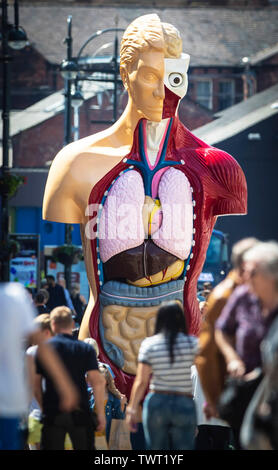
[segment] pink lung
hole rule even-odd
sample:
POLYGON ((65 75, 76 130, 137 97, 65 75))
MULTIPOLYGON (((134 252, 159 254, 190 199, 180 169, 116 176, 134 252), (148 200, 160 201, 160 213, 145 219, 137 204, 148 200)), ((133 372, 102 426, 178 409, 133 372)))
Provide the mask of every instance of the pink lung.
POLYGON ((180 171, 170 167, 161 177, 158 188, 158 197, 160 200, 162 212, 162 223, 158 231, 153 234, 152 238, 155 244, 161 248, 183 260, 187 259, 189 255, 192 243, 193 229, 193 213, 192 194, 190 184, 186 176, 180 171))
POLYGON ((98 232, 99 240, 100 257, 103 262, 108 261, 111 257, 128 249, 133 248, 142 244, 144 240, 144 231, 142 213, 145 196, 143 181, 141 176, 136 170, 131 170, 122 174, 114 183, 106 199, 101 213, 98 232))
MULTIPOLYGON (((144 240, 144 232, 142 212, 145 196, 143 180, 140 174, 133 169, 122 174, 114 183, 106 199, 101 213, 98 232, 99 240, 100 257, 103 262, 108 261, 112 256, 142 244, 144 240)), ((155 244, 161 248, 183 260, 188 257, 192 245, 193 223, 193 209, 191 188, 188 180, 182 172, 173 168, 169 168, 160 173, 160 180, 156 180, 157 196, 160 200, 162 215, 160 227, 151 235, 155 244)))

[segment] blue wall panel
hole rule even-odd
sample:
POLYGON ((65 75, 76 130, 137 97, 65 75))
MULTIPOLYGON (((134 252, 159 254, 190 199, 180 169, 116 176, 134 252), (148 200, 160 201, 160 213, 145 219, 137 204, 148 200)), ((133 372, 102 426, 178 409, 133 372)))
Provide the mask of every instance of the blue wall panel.
MULTIPOLYGON (((42 219, 42 213, 41 208, 33 207, 18 207, 16 210, 16 216, 15 225, 16 233, 39 233, 41 242, 41 251, 45 245, 61 245, 65 243, 65 224, 54 222, 46 221, 42 219)), ((81 239, 80 235, 79 224, 73 224, 74 228, 72 234, 72 244, 81 245, 81 239)))

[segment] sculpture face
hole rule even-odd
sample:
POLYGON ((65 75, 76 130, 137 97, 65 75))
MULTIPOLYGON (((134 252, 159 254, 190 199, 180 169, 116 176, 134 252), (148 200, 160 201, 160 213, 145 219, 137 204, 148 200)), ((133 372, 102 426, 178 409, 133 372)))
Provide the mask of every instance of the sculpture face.
POLYGON ((164 53, 160 51, 151 48, 141 53, 137 62, 133 66, 132 71, 127 74, 127 86, 129 95, 133 105, 142 117, 150 121, 159 122, 163 118, 174 116, 179 102, 185 95, 187 91, 188 83, 187 72, 190 58, 188 54, 182 54, 181 58, 164 58, 164 53))
POLYGON ((164 55, 163 51, 159 51, 151 48, 150 49, 141 53, 137 62, 133 67, 133 70, 127 74, 127 87, 130 98, 135 109, 141 114, 142 118, 145 118, 151 121, 159 122, 162 118, 162 114, 164 95, 164 55))

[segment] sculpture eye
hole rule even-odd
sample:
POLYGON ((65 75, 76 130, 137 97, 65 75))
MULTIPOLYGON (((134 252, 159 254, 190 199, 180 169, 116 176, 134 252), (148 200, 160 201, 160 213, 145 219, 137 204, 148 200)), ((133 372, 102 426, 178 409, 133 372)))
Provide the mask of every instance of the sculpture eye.
POLYGON ((178 87, 182 85, 183 81, 183 75, 180 73, 171 73, 168 78, 169 82, 172 87, 178 87))
POLYGON ((157 78, 155 74, 151 72, 149 72, 145 74, 144 77, 146 81, 151 82, 155 81, 157 78))

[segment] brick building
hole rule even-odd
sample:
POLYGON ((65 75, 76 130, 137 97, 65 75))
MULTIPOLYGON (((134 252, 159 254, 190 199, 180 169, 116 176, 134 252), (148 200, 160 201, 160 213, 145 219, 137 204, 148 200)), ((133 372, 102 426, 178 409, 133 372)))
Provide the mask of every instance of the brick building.
POLYGON ((196 130, 196 135, 203 140, 211 145, 222 149, 234 156, 242 167, 246 177, 248 189, 248 212, 246 216, 224 217, 218 217, 216 228, 229 234, 230 246, 241 238, 254 236, 261 240, 278 240, 278 222, 275 209, 278 203, 277 186, 278 161, 277 146, 278 111, 278 83, 261 92, 257 93, 249 99, 218 113, 218 118, 196 130))
MULTIPOLYGON (((13 172, 27 175, 27 183, 19 189, 17 196, 10 201, 11 221, 11 231, 23 232, 27 225, 29 230, 41 233, 41 245, 63 243, 64 231, 63 224, 49 224, 41 220, 41 209, 44 187, 50 162, 63 145, 64 137, 64 113, 63 80, 59 72, 59 65, 66 56, 66 47, 64 40, 67 34, 67 17, 72 14, 73 57, 77 55, 82 45, 96 31, 117 26, 124 29, 134 18, 147 13, 157 12, 162 21, 170 22, 178 28, 182 35, 184 51, 190 54, 189 83, 188 93, 180 107, 180 118, 189 129, 193 130, 212 122, 222 111, 276 84, 278 73, 278 2, 272 1, 199 1, 173 0, 170 7, 168 1, 155 1, 141 0, 139 9, 136 1, 110 1, 106 0, 76 1, 72 0, 54 1, 41 0, 33 1, 21 0, 20 5, 20 23, 27 32, 30 44, 23 51, 11 51, 12 59, 11 102, 13 112, 11 116, 11 133, 13 156, 13 172)), ((95 124, 96 120, 111 119, 113 90, 100 86, 100 82, 95 82, 96 89, 89 91, 79 115, 79 137, 100 131, 105 125, 95 124)), ((116 33, 108 33, 95 39, 87 47, 83 57, 104 56, 104 48, 97 52, 104 44, 113 43, 116 33)), ((123 108, 126 97, 119 91, 119 114, 123 108)), ((80 242, 78 227, 74 228, 74 242, 80 242)), ((107 58, 112 52, 112 47, 105 49, 107 58)), ((0 72, 0 95, 1 91, 1 76, 0 72)))
MULTIPOLYGON (((66 19, 68 15, 72 14, 73 55, 76 55, 81 46, 90 35, 100 29, 115 27, 115 21, 120 28, 125 28, 135 17, 150 12, 157 12, 162 20, 172 22, 181 32, 185 51, 191 55, 188 98, 215 112, 224 109, 240 101, 244 98, 275 84, 278 71, 278 2, 270 1, 212 1, 208 2, 179 0, 172 1, 170 8, 164 0, 149 2, 140 2, 141 7, 134 1, 125 2, 104 0, 98 1, 75 1, 71 0, 57 1, 22 1, 20 5, 20 22, 28 34, 30 44, 25 50, 14 53, 12 68, 12 108, 23 109, 46 96, 60 89, 63 85, 58 69, 61 62, 66 56, 66 47, 63 42, 67 33, 66 19)), ((94 54, 99 47, 108 42, 113 41, 114 32, 95 39, 86 49, 86 55, 94 54)))

